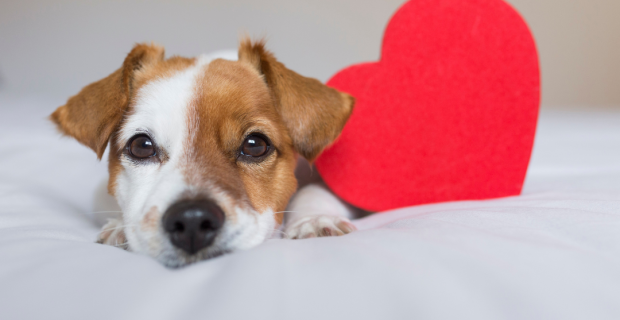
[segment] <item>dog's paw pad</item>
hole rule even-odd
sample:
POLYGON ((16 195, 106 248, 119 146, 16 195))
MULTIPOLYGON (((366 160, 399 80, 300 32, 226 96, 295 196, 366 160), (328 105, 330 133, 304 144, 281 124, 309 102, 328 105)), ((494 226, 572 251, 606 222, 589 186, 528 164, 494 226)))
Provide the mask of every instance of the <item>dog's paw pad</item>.
POLYGON ((340 236, 357 230, 357 228, 351 223, 349 219, 343 217, 323 215, 321 216, 314 216, 301 218, 293 222, 288 226, 286 227, 285 232, 286 237, 290 239, 301 239, 317 237, 340 236))
POLYGON ((97 243, 114 246, 120 248, 127 250, 128 249, 127 240, 123 229, 124 229, 122 221, 117 219, 110 219, 106 225, 104 225, 98 237, 97 243))

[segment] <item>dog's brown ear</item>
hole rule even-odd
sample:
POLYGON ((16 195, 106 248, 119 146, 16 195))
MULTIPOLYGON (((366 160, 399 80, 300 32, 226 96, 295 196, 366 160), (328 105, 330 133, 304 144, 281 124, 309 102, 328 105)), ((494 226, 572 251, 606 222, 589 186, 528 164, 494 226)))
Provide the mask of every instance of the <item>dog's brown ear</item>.
POLYGON ((271 91, 272 97, 280 115, 283 119, 292 138, 296 151, 311 162, 329 145, 336 139, 341 132, 353 109, 354 98, 327 86, 315 79, 302 76, 288 69, 281 63, 276 60, 273 54, 265 49, 263 42, 252 43, 249 39, 243 39, 239 48, 239 61, 249 63, 261 73, 271 91))
POLYGON ((68 100, 67 104, 58 108, 50 117, 62 133, 73 137, 81 143, 95 151, 99 159, 102 157, 111 135, 120 123, 127 108, 132 88, 135 73, 164 59, 164 49, 158 46, 142 44, 137 44, 124 60, 123 66, 107 77, 84 87, 79 93, 68 100))

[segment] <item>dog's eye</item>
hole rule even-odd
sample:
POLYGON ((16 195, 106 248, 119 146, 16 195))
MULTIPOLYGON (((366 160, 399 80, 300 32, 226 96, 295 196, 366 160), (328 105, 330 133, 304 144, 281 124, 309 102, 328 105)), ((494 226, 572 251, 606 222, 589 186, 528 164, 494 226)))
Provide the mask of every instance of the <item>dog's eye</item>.
POLYGON ((258 135, 253 134, 245 138, 241 150, 242 154, 248 156, 255 157, 259 157, 263 156, 269 152, 270 146, 266 138, 264 138, 258 135))
POLYGON ((140 159, 144 159, 155 155, 155 148, 151 140, 148 136, 144 135, 138 135, 132 139, 129 145, 129 150, 131 155, 136 158, 140 159))

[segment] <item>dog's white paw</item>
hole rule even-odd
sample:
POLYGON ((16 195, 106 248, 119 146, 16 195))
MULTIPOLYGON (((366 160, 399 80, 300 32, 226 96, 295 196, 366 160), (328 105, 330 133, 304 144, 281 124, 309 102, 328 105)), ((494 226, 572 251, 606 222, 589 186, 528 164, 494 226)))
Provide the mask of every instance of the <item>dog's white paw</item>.
POLYGON ((340 236, 358 230, 346 217, 323 215, 318 215, 316 216, 309 216, 300 218, 286 226, 284 232, 286 237, 290 239, 299 239, 330 236, 340 236))
POLYGON ((106 225, 104 225, 98 237, 97 243, 114 246, 120 248, 127 250, 128 249, 127 240, 124 231, 123 224, 122 220, 116 219, 110 219, 106 225))

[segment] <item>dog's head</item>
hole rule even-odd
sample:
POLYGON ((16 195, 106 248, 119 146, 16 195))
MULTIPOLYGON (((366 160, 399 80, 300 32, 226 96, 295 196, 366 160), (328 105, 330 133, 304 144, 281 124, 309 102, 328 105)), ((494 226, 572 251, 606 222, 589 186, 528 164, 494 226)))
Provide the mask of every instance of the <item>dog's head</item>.
POLYGON ((294 174, 297 153, 311 161, 336 139, 352 111, 353 98, 288 69, 259 43, 243 40, 240 45, 238 61, 212 59, 206 56, 191 59, 178 57, 164 58, 164 49, 158 46, 141 44, 134 47, 120 68, 106 78, 89 85, 53 113, 51 118, 63 132, 94 150, 100 159, 109 143, 109 192, 114 195, 122 209, 126 236, 131 250, 149 255, 169 266, 180 266, 235 250, 255 246, 270 236, 281 222, 285 208, 297 185, 294 174))

